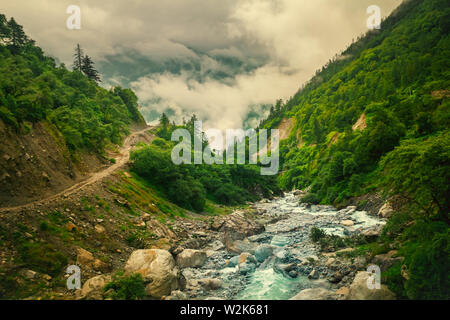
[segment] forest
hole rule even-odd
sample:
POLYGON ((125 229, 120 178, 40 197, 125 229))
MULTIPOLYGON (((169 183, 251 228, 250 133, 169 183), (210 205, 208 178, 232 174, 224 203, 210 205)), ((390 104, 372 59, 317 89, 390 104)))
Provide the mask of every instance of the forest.
POLYGON ((138 110, 137 96, 129 89, 123 89, 117 86, 108 91, 97 84, 100 79, 89 56, 83 54, 78 44, 76 51, 74 70, 68 70, 64 64, 57 65, 54 59, 44 55, 43 51, 24 32, 22 27, 11 17, 9 21, 4 15, 0 14, 0 81, 0 118, 17 132, 27 132, 34 122, 47 121, 55 125, 62 134, 71 152, 84 151, 103 154, 105 146, 110 143, 120 144, 125 136, 129 134, 129 128, 132 123, 146 124, 138 110), (80 66, 76 61, 81 61, 80 66))
POLYGON ((389 17, 382 22, 380 31, 369 31, 326 65, 286 103, 278 103, 267 119, 261 122, 260 128, 276 128, 284 118, 293 118, 294 126, 289 138, 281 142, 280 151, 282 170, 277 182, 282 189, 309 188, 309 193, 302 201, 307 202, 340 205, 355 197, 366 194, 380 193, 386 198, 396 197, 407 203, 389 222, 383 233, 382 241, 389 244, 401 240, 399 248, 407 257, 407 262, 414 274, 409 281, 401 280, 399 266, 390 271, 390 280, 400 297, 419 298, 449 298, 449 278, 447 274, 449 250, 450 174, 450 59, 450 6, 447 0, 413 0, 404 3, 389 17))
MULTIPOLYGON (((404 277, 401 264, 395 264, 384 273, 382 279, 399 299, 448 299, 450 284, 448 273, 450 250, 449 215, 450 209, 450 3, 446 0, 412 0, 403 2, 381 25, 381 29, 371 31, 360 37, 322 68, 287 101, 277 100, 268 117, 261 122, 258 129, 276 129, 286 119, 292 119, 292 129, 288 138, 280 142, 280 172, 278 176, 261 176, 260 165, 175 165, 171 160, 171 151, 175 144, 171 139, 172 132, 179 128, 187 129, 193 138, 200 138, 205 148, 209 141, 194 129, 195 115, 181 124, 175 124, 164 113, 155 132, 157 136, 150 145, 139 144, 131 153, 131 171, 172 202, 185 209, 203 213, 208 200, 225 205, 241 205, 267 197, 272 197, 294 189, 308 190, 308 194, 300 201, 312 204, 330 204, 342 208, 361 196, 375 195, 398 204, 379 237, 372 245, 387 251, 396 249, 410 273, 404 277)), ((108 144, 121 144, 133 124, 146 125, 138 109, 138 98, 132 90, 115 87, 108 90, 98 85, 101 79, 90 56, 77 44, 75 48, 74 64, 70 69, 45 55, 14 19, 0 14, 0 119, 18 134, 26 134, 36 122, 45 121, 55 126, 62 135, 73 157, 80 151, 103 155, 108 144)))
MULTIPOLYGON (((263 176, 260 172, 260 165, 216 164, 186 164, 176 165, 172 162, 171 152, 176 143, 171 141, 171 136, 173 131, 181 128, 186 129, 190 132, 192 141, 197 137, 201 140, 204 148, 208 147, 208 142, 203 133, 195 131, 194 123, 198 118, 194 115, 182 125, 173 124, 164 113, 160 119, 160 124, 157 130, 158 138, 153 141, 151 145, 145 145, 131 153, 132 170, 165 192, 171 201, 187 209, 201 212, 205 208, 206 199, 225 205, 242 205, 249 201, 255 201, 265 197, 270 197, 280 194, 281 189, 277 187, 276 176, 263 176)), ((233 157, 238 158, 237 151, 233 157)), ((190 145, 194 146, 194 140, 190 145)), ((195 151, 192 146, 192 154, 195 151)))

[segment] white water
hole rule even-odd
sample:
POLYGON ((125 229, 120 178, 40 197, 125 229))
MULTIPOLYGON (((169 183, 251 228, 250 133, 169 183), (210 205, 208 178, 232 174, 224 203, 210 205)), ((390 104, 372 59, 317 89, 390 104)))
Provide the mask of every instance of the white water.
POLYGON ((309 239, 310 228, 314 226, 322 229, 327 233, 342 236, 354 234, 385 223, 384 221, 368 215, 363 211, 356 211, 354 207, 349 207, 339 211, 330 206, 313 205, 309 208, 304 205, 300 205, 297 198, 292 193, 288 193, 285 197, 274 200, 268 203, 257 203, 256 208, 263 211, 265 216, 272 218, 283 218, 277 222, 266 226, 266 231, 256 237, 249 237, 256 247, 263 243, 273 245, 273 256, 268 258, 264 263, 258 264, 254 272, 244 275, 239 273, 239 267, 224 267, 224 261, 231 258, 225 251, 218 251, 222 256, 211 262, 199 277, 214 274, 223 281, 223 288, 211 294, 228 299, 253 300, 267 300, 288 299, 302 290, 316 285, 314 281, 309 280, 305 274, 298 273, 297 277, 293 278, 282 272, 274 269, 274 265, 292 264, 297 265, 303 260, 313 257, 317 259, 318 253, 315 246, 309 239), (355 224, 346 228, 340 223, 344 220, 352 220, 355 224))
POLYGON ((294 279, 287 277, 279 273, 275 272, 273 268, 269 268, 262 270, 258 269, 251 275, 250 282, 240 294, 235 298, 241 300, 286 300, 288 299, 297 293, 297 288, 302 288, 302 281, 307 286, 309 281, 307 277, 301 276, 294 279))

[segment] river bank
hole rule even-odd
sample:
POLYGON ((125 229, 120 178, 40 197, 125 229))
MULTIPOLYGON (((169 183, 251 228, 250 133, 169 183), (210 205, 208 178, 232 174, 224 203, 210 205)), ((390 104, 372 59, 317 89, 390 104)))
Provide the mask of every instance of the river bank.
POLYGON ((368 263, 365 257, 349 258, 342 257, 340 253, 345 253, 349 249, 344 249, 337 252, 321 252, 319 246, 309 238, 312 227, 319 228, 328 234, 341 237, 348 236, 372 236, 378 234, 385 223, 384 219, 368 215, 365 211, 359 211, 353 206, 338 210, 331 206, 299 204, 299 197, 292 192, 282 197, 271 200, 266 199, 251 206, 256 212, 253 225, 236 229, 224 227, 224 234, 200 249, 207 255, 202 262, 193 267, 182 268, 181 273, 186 280, 186 288, 183 293, 178 293, 168 298, 201 299, 291 299, 304 289, 318 289, 308 291, 307 298, 332 299, 343 299, 347 297, 352 283, 358 271, 365 271, 368 263))
MULTIPOLYGON (((283 300, 292 299, 296 300, 390 299, 396 298, 383 284, 379 290, 370 290, 366 284, 370 274, 365 270, 374 261, 363 255, 355 255, 352 248, 346 247, 344 239, 373 240, 381 231, 386 219, 370 215, 351 206, 338 210, 332 206, 299 204, 301 192, 297 191, 270 200, 266 199, 250 205, 249 210, 238 210, 229 215, 206 219, 180 219, 171 229, 159 227, 167 238, 177 239, 170 247, 134 250, 123 268, 125 275, 140 274, 145 284, 147 297, 151 299, 182 300, 283 300), (310 235, 315 232, 322 237, 320 242, 310 235)), ((109 296, 104 291, 105 284, 111 281, 111 275, 99 275, 85 282, 82 289, 76 293, 77 299, 101 299, 109 296)), ((382 269, 397 259, 391 253, 375 257, 382 269)))

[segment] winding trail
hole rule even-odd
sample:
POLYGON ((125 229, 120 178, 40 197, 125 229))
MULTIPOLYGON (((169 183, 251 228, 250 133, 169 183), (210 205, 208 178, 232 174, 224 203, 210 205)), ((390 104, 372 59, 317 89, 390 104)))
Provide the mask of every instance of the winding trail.
POLYGON ((132 133, 128 136, 125 139, 122 146, 119 151, 119 155, 115 158, 116 162, 112 165, 100 171, 93 173, 90 177, 71 186, 59 192, 48 197, 17 206, 0 208, 0 213, 22 210, 40 204, 45 204, 60 198, 66 198, 82 189, 99 181, 110 175, 127 163, 130 157, 130 151, 135 144, 140 141, 139 137, 145 135, 146 132, 154 128, 151 126, 147 126, 146 128, 132 133))

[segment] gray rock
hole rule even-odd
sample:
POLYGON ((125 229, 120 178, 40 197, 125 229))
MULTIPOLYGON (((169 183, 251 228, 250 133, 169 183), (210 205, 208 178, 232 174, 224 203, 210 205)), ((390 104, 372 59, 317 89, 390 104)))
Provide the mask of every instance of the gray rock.
POLYGON ((291 263, 292 264, 275 264, 273 267, 274 271, 282 274, 289 277, 293 278, 297 277, 298 274, 297 267, 295 264, 291 263))
POLYGON ((127 261, 124 269, 126 274, 131 274, 140 273, 146 285, 146 294, 157 299, 169 295, 172 291, 179 289, 179 271, 171 254, 167 250, 155 249, 149 249, 147 250, 137 250, 132 253, 127 261))
POLYGON ((271 245, 265 244, 261 244, 263 245, 258 246, 255 251, 255 254, 254 254, 258 262, 262 263, 263 262, 270 256, 271 256, 273 252, 273 248, 271 245))
POLYGON ((243 275, 245 275, 249 273, 254 272, 256 268, 256 264, 249 262, 245 262, 238 265, 239 267, 239 273, 243 275))
POLYGON ((219 279, 205 278, 207 279, 202 279, 198 280, 199 284, 206 290, 214 290, 218 289, 222 287, 222 281, 219 279))
POLYGON ((91 278, 84 283, 82 288, 79 294, 78 299, 93 299, 98 300, 103 299, 103 288, 105 287, 107 283, 111 281, 111 277, 107 275, 100 275, 92 278, 91 278))
POLYGON ((380 289, 369 289, 367 282, 368 282, 370 275, 367 271, 361 271, 357 273, 355 278, 349 289, 349 293, 347 297, 348 300, 395 300, 395 294, 388 289, 386 285, 381 284, 380 289))
POLYGON ((234 267, 238 265, 239 260, 239 256, 235 256, 229 260, 228 261, 226 264, 226 267, 234 267))
POLYGON ((172 291, 170 295, 165 298, 165 300, 186 300, 188 299, 188 295, 185 293, 181 291, 177 290, 173 291, 172 291))
POLYGON ((314 268, 308 276, 309 279, 318 279, 320 275, 319 276, 319 272, 315 269, 314 268))
POLYGON ((340 297, 335 292, 322 288, 309 288, 311 289, 307 289, 303 290, 295 296, 289 299, 290 300, 336 300, 340 297))
POLYGON ((178 266, 182 268, 195 268, 203 266, 207 259, 207 255, 206 252, 198 250, 190 249, 186 249, 177 255, 176 260, 178 266))

